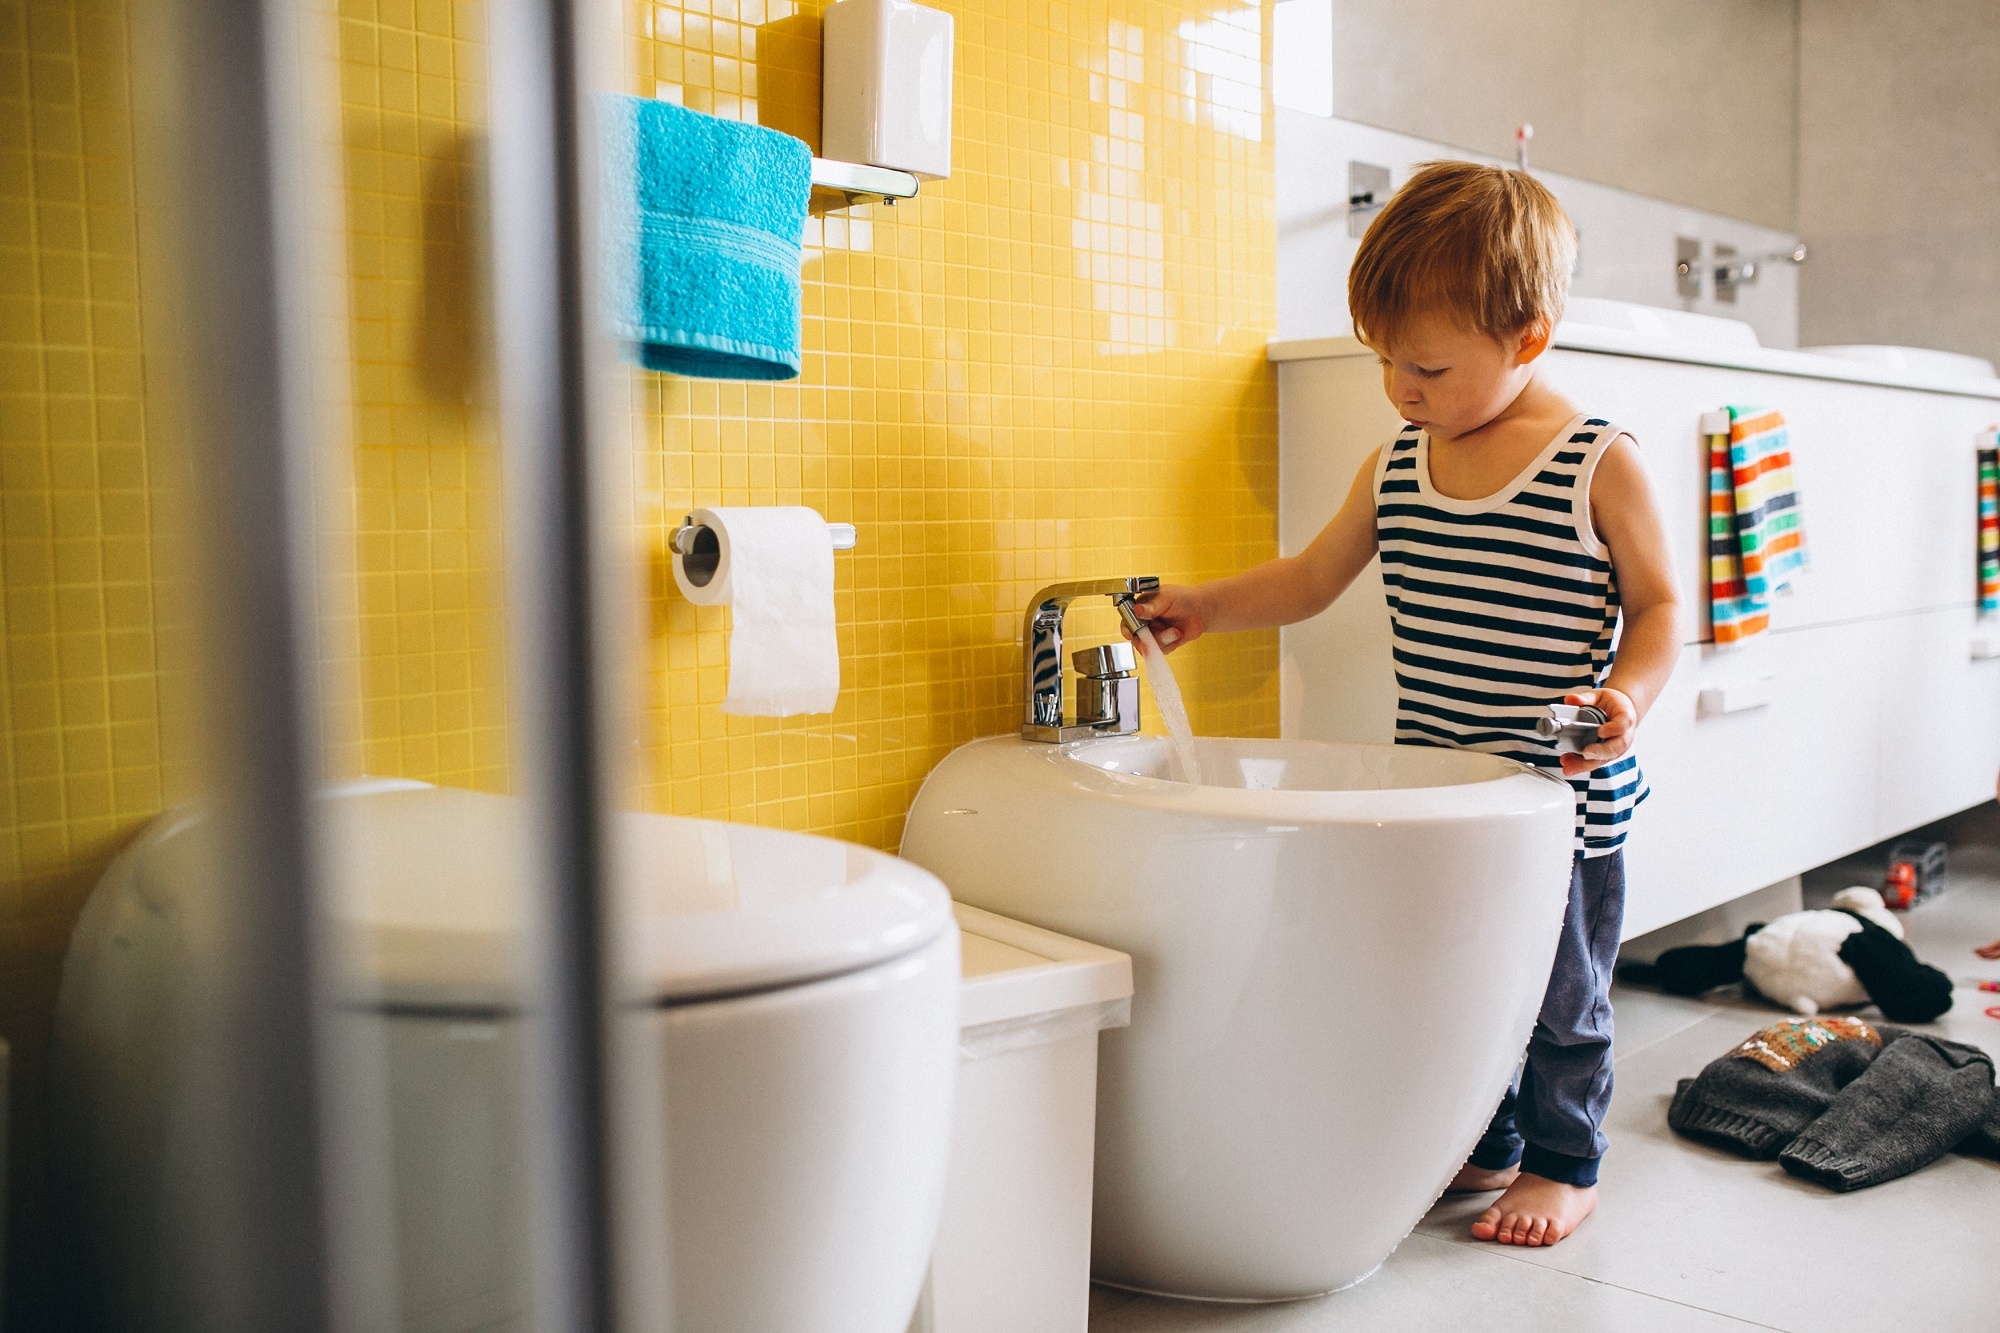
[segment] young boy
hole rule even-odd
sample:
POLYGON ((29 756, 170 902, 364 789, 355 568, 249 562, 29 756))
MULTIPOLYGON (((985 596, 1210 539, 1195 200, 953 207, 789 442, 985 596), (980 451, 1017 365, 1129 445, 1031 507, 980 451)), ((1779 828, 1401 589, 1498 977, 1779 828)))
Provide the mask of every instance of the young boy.
POLYGON ((1471 1227, 1474 1237, 1530 1247, 1557 1243, 1591 1212, 1612 1079, 1612 1018, 1608 997, 1623 911, 1622 843, 1631 811, 1648 794, 1631 749, 1635 729, 1669 677, 1681 642, 1681 615, 1662 522, 1634 440, 1566 400, 1537 366, 1563 308, 1577 240, 1555 197, 1526 173, 1464 163, 1431 163, 1418 170, 1371 225, 1352 266, 1348 288, 1356 333, 1379 356, 1388 398, 1408 424, 1361 468, 1341 509, 1305 551, 1202 586, 1164 586, 1140 607, 1163 648, 1181 647, 1207 632, 1276 627, 1322 612, 1379 554, 1392 622, 1399 697, 1396 742, 1483 750, 1562 772, 1576 791, 1576 852, 1563 935, 1523 1070, 1453 1188, 1506 1191, 1471 1227), (1550 703, 1565 702, 1604 710, 1600 740, 1579 755, 1558 756, 1534 728, 1550 703))

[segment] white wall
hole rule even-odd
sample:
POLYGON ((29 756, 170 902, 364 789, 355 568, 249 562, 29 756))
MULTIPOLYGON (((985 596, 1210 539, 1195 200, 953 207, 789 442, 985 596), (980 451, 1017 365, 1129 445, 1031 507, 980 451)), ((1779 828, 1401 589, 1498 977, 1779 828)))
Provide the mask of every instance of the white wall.
POLYGON ((1806 343, 1887 342, 1940 348, 2000 360, 2000 2, 1985 0, 1805 0, 1801 10, 1799 227, 1815 251, 1803 277, 1800 326, 1806 343))
MULTIPOLYGON (((1754 284, 1740 287, 1736 304, 1681 299, 1675 294, 1675 237, 1682 235, 1732 245, 1742 254, 1791 249, 1796 239, 1791 233, 1540 169, 1536 173, 1557 195, 1579 229, 1582 251, 1571 293, 1721 314, 1751 322, 1765 346, 1796 347, 1799 272, 1787 264, 1767 268, 1754 284)), ((1347 162, 1356 160, 1388 167, 1399 186, 1416 163, 1437 158, 1496 161, 1433 141, 1280 107, 1277 114, 1276 174, 1279 239, 1279 337, 1289 339, 1351 334, 1346 302, 1346 275, 1358 242, 1347 235, 1347 162)))
MULTIPOLYGON (((1332 0, 1332 115, 1478 151, 1511 156, 1513 128, 1526 120, 1536 126, 1533 161, 1554 171, 1782 228, 1793 226, 1796 210, 1798 0, 1362 0, 1332 0)), ((1879 9, 1889 25, 1906 9, 1906 1, 1842 0, 1844 7, 1879 9)), ((1959 0, 1967 8, 1993 0, 1959 0)))
MULTIPOLYGON (((1799 234, 1814 253, 1800 275, 1799 343, 1882 342, 1941 348, 2000 361, 2000 0, 1516 0, 1282 0, 1278 32, 1299 28, 1306 9, 1323 10, 1308 27, 1326 75, 1313 94, 1323 109, 1347 121, 1511 162, 1513 127, 1534 123, 1532 162, 1558 179, 1595 182, 1660 201, 1799 234)), ((1627 273, 1605 273, 1604 227, 1587 226, 1580 293, 1595 294, 1600 281, 1627 286, 1627 273)), ((1793 345, 1763 314, 1751 317, 1770 344, 1793 345)), ((1633 298, 1674 305, 1669 294, 1633 298)), ((1275 52, 1282 66, 1295 40, 1275 52)))

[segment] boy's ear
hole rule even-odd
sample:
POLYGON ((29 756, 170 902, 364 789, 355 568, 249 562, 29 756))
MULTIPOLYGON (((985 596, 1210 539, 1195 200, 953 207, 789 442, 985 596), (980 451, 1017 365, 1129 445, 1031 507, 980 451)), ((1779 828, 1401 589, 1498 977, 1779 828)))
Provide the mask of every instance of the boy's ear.
POLYGON ((1519 365, 1527 365, 1540 357, 1549 347, 1553 333, 1553 326, 1548 320, 1539 320, 1526 327, 1518 336, 1517 359, 1519 365))

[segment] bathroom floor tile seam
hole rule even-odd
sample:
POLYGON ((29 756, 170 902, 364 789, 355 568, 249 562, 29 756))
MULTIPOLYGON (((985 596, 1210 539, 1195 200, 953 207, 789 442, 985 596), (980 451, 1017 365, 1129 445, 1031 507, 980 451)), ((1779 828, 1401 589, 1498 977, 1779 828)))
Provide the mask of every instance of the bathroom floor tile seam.
MULTIPOLYGON (((1469 1222, 1490 1200, 1500 1196, 1491 1195, 1439 1201, 1420 1223, 1410 1239, 1421 1237, 1448 1245, 1463 1253, 1558 1273, 1573 1281, 1589 1283, 1726 1322, 1726 1327, 1769 1330, 1773 1333, 1827 1333, 1828 1326, 1811 1322, 1796 1323, 1766 1322, 1729 1307, 1722 1301, 1702 1302, 1675 1295, 1641 1284, 1553 1266, 1557 1261, 1558 1247, 1524 1248, 1477 1240, 1468 1233, 1469 1222), (1439 1211, 1449 1209, 1449 1222, 1440 1226, 1439 1211)), ((1344 1324, 1332 1323, 1329 1328, 1346 1328, 1344 1324)))
POLYGON ((1320 1298, 1273 1304, 1231 1304, 1173 1301, 1096 1285, 1091 1290, 1091 1333, 1403 1333, 1477 1319, 1483 1333, 1535 1333, 1561 1327, 1633 1333, 1748 1333, 1795 1333, 1786 1329, 1591 1277, 1549 1269, 1493 1246, 1464 1248, 1435 1236, 1414 1232, 1379 1271, 1354 1288, 1320 1298))
MULTIPOLYGON (((1749 1329, 1770 1330, 1774 1333, 1799 1333, 1781 1325, 1761 1322, 1736 1313, 1584 1274, 1552 1270, 1571 1280, 1630 1294, 1644 1299, 1724 1321, 1728 1326, 1749 1329)), ((1483 1257, 1539 1268, 1519 1247, 1503 1246, 1474 1240, 1469 1236, 1447 1238, 1447 1243, 1459 1245, 1483 1257)))

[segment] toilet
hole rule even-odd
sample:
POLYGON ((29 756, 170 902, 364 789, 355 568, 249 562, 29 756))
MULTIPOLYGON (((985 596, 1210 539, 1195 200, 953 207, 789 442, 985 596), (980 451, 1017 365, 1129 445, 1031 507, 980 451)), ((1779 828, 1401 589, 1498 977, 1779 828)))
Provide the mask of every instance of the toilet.
MULTIPOLYGON (((626 1296, 641 1326, 729 1332, 904 1333, 918 1299, 942 1205, 959 1048, 959 938, 947 893, 931 875, 896 858, 830 839, 664 815, 622 814, 613 818, 615 855, 633 895, 619 917, 621 991, 614 1037, 625 1078, 620 1109, 626 1296)), ((328 1033, 353 1081, 335 1107, 358 1150, 336 1174, 336 1189, 372 1173, 383 1188, 361 1192, 359 1265, 343 1285, 366 1326, 442 1332, 508 1325, 527 1316, 522 1048, 513 921, 524 809, 514 798, 395 782, 351 785, 326 798, 324 826, 336 855, 330 937, 336 999, 328 1033)), ((81 917, 62 979, 51 1059, 53 1197, 92 1328, 198 1329, 202 1304, 179 1246, 195 1244, 204 1213, 199 1161, 219 1148, 206 1136, 184 1003, 197 959, 205 819, 187 810, 163 813, 108 869, 81 917)))

